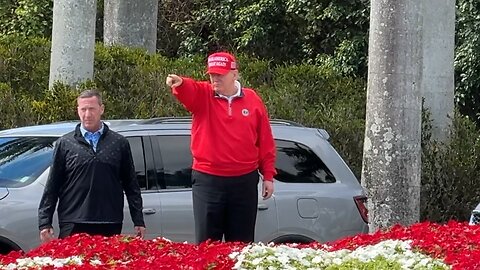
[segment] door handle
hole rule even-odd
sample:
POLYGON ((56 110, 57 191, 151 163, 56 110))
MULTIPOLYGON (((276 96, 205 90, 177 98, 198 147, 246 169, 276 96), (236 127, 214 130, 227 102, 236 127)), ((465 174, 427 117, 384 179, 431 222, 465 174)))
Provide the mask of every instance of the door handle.
POLYGON ((258 210, 262 211, 263 210, 267 210, 268 209, 268 205, 266 204, 265 204, 261 203, 263 204, 258 204, 257 209, 258 207, 258 210))
POLYGON ((143 209, 142 212, 147 215, 155 214, 156 212, 156 210, 152 208, 145 208, 147 209, 143 209))

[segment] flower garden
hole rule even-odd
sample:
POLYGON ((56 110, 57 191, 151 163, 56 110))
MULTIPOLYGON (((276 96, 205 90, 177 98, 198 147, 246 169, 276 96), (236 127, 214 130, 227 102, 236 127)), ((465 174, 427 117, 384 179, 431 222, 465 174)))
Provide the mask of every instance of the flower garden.
POLYGON ((0 255, 0 269, 146 269, 299 269, 326 269, 330 270, 357 269, 480 269, 480 226, 471 226, 464 222, 451 221, 445 224, 439 224, 426 222, 418 223, 408 227, 394 226, 390 230, 345 238, 331 243, 320 243, 275 245, 211 242, 207 241, 199 245, 172 242, 165 239, 143 240, 129 236, 104 237, 81 234, 72 236, 62 240, 55 240, 45 244, 25 254, 21 252, 12 252, 7 255, 0 255))

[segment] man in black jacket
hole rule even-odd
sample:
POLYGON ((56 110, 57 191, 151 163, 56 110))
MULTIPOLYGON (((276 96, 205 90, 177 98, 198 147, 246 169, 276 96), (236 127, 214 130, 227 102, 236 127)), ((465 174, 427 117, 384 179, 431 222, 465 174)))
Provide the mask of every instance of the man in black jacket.
POLYGON ((143 217, 141 192, 136 178, 131 151, 128 141, 121 135, 111 130, 100 120, 104 110, 101 96, 96 90, 86 90, 80 94, 77 100, 77 110, 81 123, 76 126, 75 130, 63 136, 56 142, 53 157, 53 162, 40 204, 38 212, 40 235, 42 242, 50 241, 54 236, 52 221, 53 216, 58 200, 59 238, 63 238, 76 233, 96 234, 110 236, 121 233, 123 220, 124 192, 127 198, 130 212, 137 234, 143 238, 145 230, 145 226, 143 217))

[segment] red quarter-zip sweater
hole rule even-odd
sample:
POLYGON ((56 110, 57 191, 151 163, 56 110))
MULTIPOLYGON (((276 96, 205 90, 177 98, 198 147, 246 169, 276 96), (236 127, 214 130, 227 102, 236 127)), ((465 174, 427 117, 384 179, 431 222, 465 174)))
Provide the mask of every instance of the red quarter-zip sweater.
POLYGON ((275 166, 275 145, 270 125, 267 111, 261 99, 254 90, 242 87, 240 97, 235 97, 231 102, 216 94, 209 82, 204 81, 200 82, 192 79, 183 77, 183 83, 178 87, 171 89, 174 95, 192 114, 192 126, 191 147, 193 158, 193 169, 209 174, 221 176, 239 176, 258 169, 263 176, 264 180, 271 181, 276 173, 275 166))

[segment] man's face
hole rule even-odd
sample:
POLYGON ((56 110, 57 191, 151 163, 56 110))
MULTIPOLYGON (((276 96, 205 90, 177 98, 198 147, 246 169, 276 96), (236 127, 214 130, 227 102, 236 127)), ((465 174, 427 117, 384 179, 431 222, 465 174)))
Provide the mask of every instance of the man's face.
POLYGON ((81 122, 86 130, 92 132, 99 131, 101 122, 101 117, 104 111, 104 104, 100 105, 97 97, 90 97, 86 98, 78 98, 77 101, 78 106, 77 111, 81 122))
POLYGON ((238 75, 238 71, 237 70, 233 70, 223 75, 219 74, 209 74, 210 76, 210 81, 213 87, 213 88, 217 93, 225 95, 231 95, 236 93, 235 84, 235 79, 236 81, 238 75))

